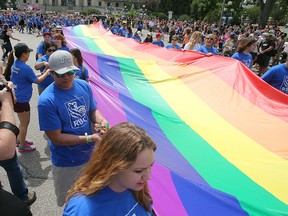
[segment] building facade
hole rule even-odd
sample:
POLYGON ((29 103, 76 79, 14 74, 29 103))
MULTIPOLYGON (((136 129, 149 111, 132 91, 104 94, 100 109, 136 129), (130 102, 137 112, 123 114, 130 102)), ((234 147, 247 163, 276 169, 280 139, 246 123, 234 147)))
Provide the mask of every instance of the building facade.
MULTIPOLYGON (((100 10, 104 13, 108 11, 112 11, 116 13, 123 10, 125 5, 128 1, 129 0, 120 0, 116 1, 110 0, 17 0, 20 9, 22 9, 28 5, 32 7, 34 5, 39 5, 42 11, 43 10, 56 11, 66 9, 70 10, 79 11, 91 8, 100 10)), ((140 2, 143 0, 136 0, 136 1, 140 2)))

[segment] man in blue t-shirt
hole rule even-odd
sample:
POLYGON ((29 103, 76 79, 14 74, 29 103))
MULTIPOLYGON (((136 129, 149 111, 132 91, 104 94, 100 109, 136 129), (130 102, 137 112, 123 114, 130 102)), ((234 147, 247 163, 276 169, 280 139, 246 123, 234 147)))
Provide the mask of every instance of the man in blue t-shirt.
POLYGON ((164 43, 161 39, 161 34, 160 33, 156 33, 156 40, 153 41, 152 44, 162 47, 164 47, 164 43))
POLYGON ((110 29, 111 32, 115 35, 118 33, 119 29, 119 28, 116 22, 115 22, 111 28, 110 29))
POLYGON ((93 97, 91 87, 86 81, 78 79, 74 79, 75 71, 79 69, 73 63, 72 55, 68 51, 60 50, 53 53, 49 58, 49 66, 51 74, 55 82, 48 86, 42 93, 39 98, 38 105, 38 110, 40 129, 46 133, 48 137, 48 143, 51 151, 52 171, 56 196, 58 206, 63 206, 66 198, 67 192, 74 183, 80 171, 88 161, 95 144, 95 143, 101 139, 99 135, 92 132, 91 123, 99 123, 104 127, 107 123, 106 119, 102 116, 101 112, 97 108, 97 103, 93 97))
POLYGON ((123 23, 121 28, 119 30, 117 34, 122 37, 126 37, 127 31, 127 24, 125 23, 123 23))
POLYGON ((275 88, 281 91, 286 94, 288 94, 288 58, 287 58, 285 63, 274 66, 269 69, 261 78, 266 82, 275 88))

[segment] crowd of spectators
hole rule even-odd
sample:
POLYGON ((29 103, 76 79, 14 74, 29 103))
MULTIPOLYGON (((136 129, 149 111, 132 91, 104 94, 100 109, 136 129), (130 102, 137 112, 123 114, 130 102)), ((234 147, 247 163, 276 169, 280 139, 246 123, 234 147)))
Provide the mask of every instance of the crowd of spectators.
MULTIPOLYGON (((287 33, 281 32, 279 26, 267 26, 263 28, 253 25, 220 25, 216 23, 211 24, 203 21, 192 20, 188 21, 172 20, 163 20, 155 18, 127 18, 124 20, 121 18, 117 19, 113 17, 106 17, 99 20, 94 16, 88 16, 76 14, 61 14, 53 13, 47 14, 39 12, 21 12, 0 13, 0 25, 7 24, 11 30, 16 29, 20 32, 31 34, 35 32, 38 37, 49 31, 51 27, 61 31, 63 26, 75 26, 81 24, 90 24, 99 21, 103 24, 104 28, 109 29, 112 33, 123 37, 132 38, 139 42, 150 42, 162 47, 181 49, 223 55, 230 58, 237 50, 239 44, 244 37, 249 37, 257 40, 254 51, 250 52, 253 62, 253 70, 260 75, 264 74, 268 67, 285 62, 287 54, 287 33), (200 32, 196 42, 191 41, 192 35, 196 32, 200 32), (168 41, 169 45, 165 45, 163 42, 164 37, 168 37, 168 41), (147 30, 151 33, 144 36, 142 30, 147 30), (211 43, 206 43, 206 40, 211 40, 211 43), (177 36, 177 40, 175 43, 175 36, 177 36), (151 40, 154 36, 155 40, 151 40), (195 48, 194 43, 197 43, 195 48), (185 47, 188 43, 190 45, 185 47)), ((66 46, 59 42, 58 48, 66 46)), ((55 38, 62 41, 62 38, 56 37, 55 38)), ((5 51, 3 57, 5 58, 7 54, 5 51)), ((8 46, 7 50, 10 50, 8 46)))
MULTIPOLYGON (((188 21, 149 19, 126 19, 126 20, 110 18, 99 20, 89 16, 69 14, 54 14, 15 12, 10 13, 0 12, 1 37, 0 41, 3 52, 2 61, 7 64, 3 76, 14 83, 14 90, 17 101, 14 106, 10 100, 10 105, 18 115, 20 133, 15 134, 17 138, 13 137, 13 141, 18 148, 19 153, 31 152, 36 150, 32 142, 25 140, 30 120, 30 107, 29 102, 32 95, 32 83, 40 84, 38 87, 40 98, 38 106, 39 113, 40 129, 47 134, 50 148, 53 153, 52 161, 53 167, 53 176, 58 205, 63 207, 68 190, 75 181, 79 171, 88 161, 94 147, 89 144, 102 140, 90 130, 90 123, 100 123, 103 127, 108 123, 97 108, 97 103, 93 99, 89 84, 89 74, 87 69, 83 64, 83 58, 79 49, 69 49, 62 31, 62 27, 93 23, 100 21, 106 29, 119 36, 133 39, 139 43, 150 43, 168 50, 172 49, 203 53, 208 56, 215 55, 221 55, 239 60, 248 68, 252 69, 267 82, 284 93, 288 94, 288 64, 287 55, 288 49, 287 34, 281 31, 278 26, 269 26, 262 28, 255 26, 227 25, 209 24, 202 21, 188 21), (68 114, 64 120, 62 114, 67 111, 63 104, 73 99, 83 97, 84 91, 86 103, 82 101, 69 104, 70 113, 84 104, 89 104, 87 117, 89 124, 76 131, 74 127, 70 128, 68 114), (43 41, 37 46, 36 57, 34 68, 40 72, 35 74, 31 67, 26 64, 32 51, 25 43, 19 43, 15 45, 13 54, 10 39, 20 40, 12 36, 12 31, 17 31, 21 34, 33 34, 37 37, 43 37, 43 41), (65 98, 60 97, 64 91, 69 93, 70 89, 78 93, 65 98), (79 155, 78 146, 89 152, 83 160, 83 155, 79 155), (71 182, 63 181, 67 176, 71 177, 71 182), (283 62, 283 64, 273 67, 265 74, 268 68, 283 62), (164 43, 164 37, 168 37, 168 44, 164 43), (69 59, 64 66, 62 59, 69 59), (65 77, 70 82, 62 82, 65 77), (61 110, 61 117, 56 110, 61 110), (144 29, 148 35, 144 35, 144 29)), ((27 205, 31 205, 36 199, 36 192, 29 192, 24 182, 22 186, 23 197, 18 196, 27 205)), ((14 168, 18 170, 18 178, 23 180, 15 149, 13 149, 14 154, 14 168)), ((150 179, 150 168, 147 174, 141 185, 150 179)), ((151 155, 157 148, 152 145, 151 155)), ((1 165, 8 160, 4 158, 1 165)), ((145 211, 151 210, 148 206, 145 211)), ((75 125, 78 119, 75 117, 75 125)), ((13 126, 15 121, 11 119, 13 126)), ((17 192, 12 192, 17 196, 17 192)), ((1 92, 0 96, 5 94, 1 92)))
MULTIPOLYGON (((238 51, 238 47, 240 43, 241 47, 240 52, 242 53, 241 57, 248 58, 243 56, 243 52, 241 51, 249 46, 249 52, 245 51, 245 55, 251 55, 253 60, 248 64, 243 63, 258 74, 262 76, 269 67, 286 61, 288 44, 287 39, 287 34, 281 31, 279 26, 267 26, 263 28, 253 25, 223 25, 219 26, 218 23, 214 23, 210 24, 203 21, 189 21, 148 19, 139 19, 139 18, 124 20, 111 18, 103 22, 104 27, 109 28, 113 34, 125 37, 129 37, 125 29, 131 27, 136 30, 138 34, 142 34, 142 30, 148 30, 148 35, 143 35, 145 39, 144 42, 150 42, 161 47, 165 47, 169 49, 181 49, 202 52, 209 55, 213 54, 231 57, 238 51), (163 42, 164 37, 168 37, 168 45, 165 46, 163 42), (149 38, 153 38, 153 35, 157 39, 153 40, 148 40, 149 38), (241 44, 242 39, 246 39, 242 43, 241 44), (252 40, 254 44, 250 44, 252 40), (175 37, 178 40, 175 42, 175 37), (124 34, 123 31, 123 25, 124 27, 124 34)), ((238 53, 238 59, 241 60, 238 53)))

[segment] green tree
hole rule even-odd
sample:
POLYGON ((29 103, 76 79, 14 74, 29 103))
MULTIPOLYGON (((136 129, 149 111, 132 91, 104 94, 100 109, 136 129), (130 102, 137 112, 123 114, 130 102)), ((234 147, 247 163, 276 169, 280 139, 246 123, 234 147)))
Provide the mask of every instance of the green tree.
POLYGON ((259 22, 259 18, 261 11, 260 7, 258 6, 253 6, 255 7, 248 8, 243 11, 250 19, 252 23, 257 23, 259 22))
POLYGON ((148 12, 153 12, 158 11, 160 0, 145 0, 143 3, 148 12))
MULTIPOLYGON (((191 9, 191 13, 193 18, 197 20, 204 20, 210 22, 219 22, 221 14, 221 12, 223 4, 223 0, 192 0, 191 9)), ((226 0, 224 6, 233 16, 233 20, 237 20, 237 18, 241 12, 241 8, 239 7, 242 0, 226 0), (232 5, 228 5, 228 1, 232 1, 232 5)))
POLYGON ((276 1, 275 5, 272 10, 271 15, 275 21, 276 21, 283 25, 284 24, 288 21, 288 1, 286 0, 280 0, 276 1))
MULTIPOLYGON (((217 1, 205 0, 193 0, 191 6, 191 13, 193 18, 197 20, 204 20, 208 14, 217 8, 217 1)), ((219 19, 220 17, 220 12, 219 14, 219 19)))
POLYGON ((173 11, 173 1, 171 0, 161 0, 160 4, 159 5, 159 10, 163 13, 167 14, 168 11, 173 11))
POLYGON ((168 14, 168 11, 173 11, 173 14, 177 16, 184 14, 186 14, 190 15, 190 10, 191 0, 176 0, 178 1, 172 0, 161 0, 160 4, 159 5, 159 11, 164 13, 167 14, 168 14))
POLYGON ((0 1, 0 7, 1 9, 6 8, 5 1, 0 1))

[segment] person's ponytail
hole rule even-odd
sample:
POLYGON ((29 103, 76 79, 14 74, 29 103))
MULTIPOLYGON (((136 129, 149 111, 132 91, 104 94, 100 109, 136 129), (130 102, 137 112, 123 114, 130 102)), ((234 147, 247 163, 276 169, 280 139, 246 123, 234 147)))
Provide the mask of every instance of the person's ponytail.
POLYGON ((10 81, 11 73, 11 69, 14 62, 14 51, 10 52, 10 53, 8 57, 8 59, 5 70, 4 69, 4 74, 3 74, 6 80, 9 81, 10 81))

